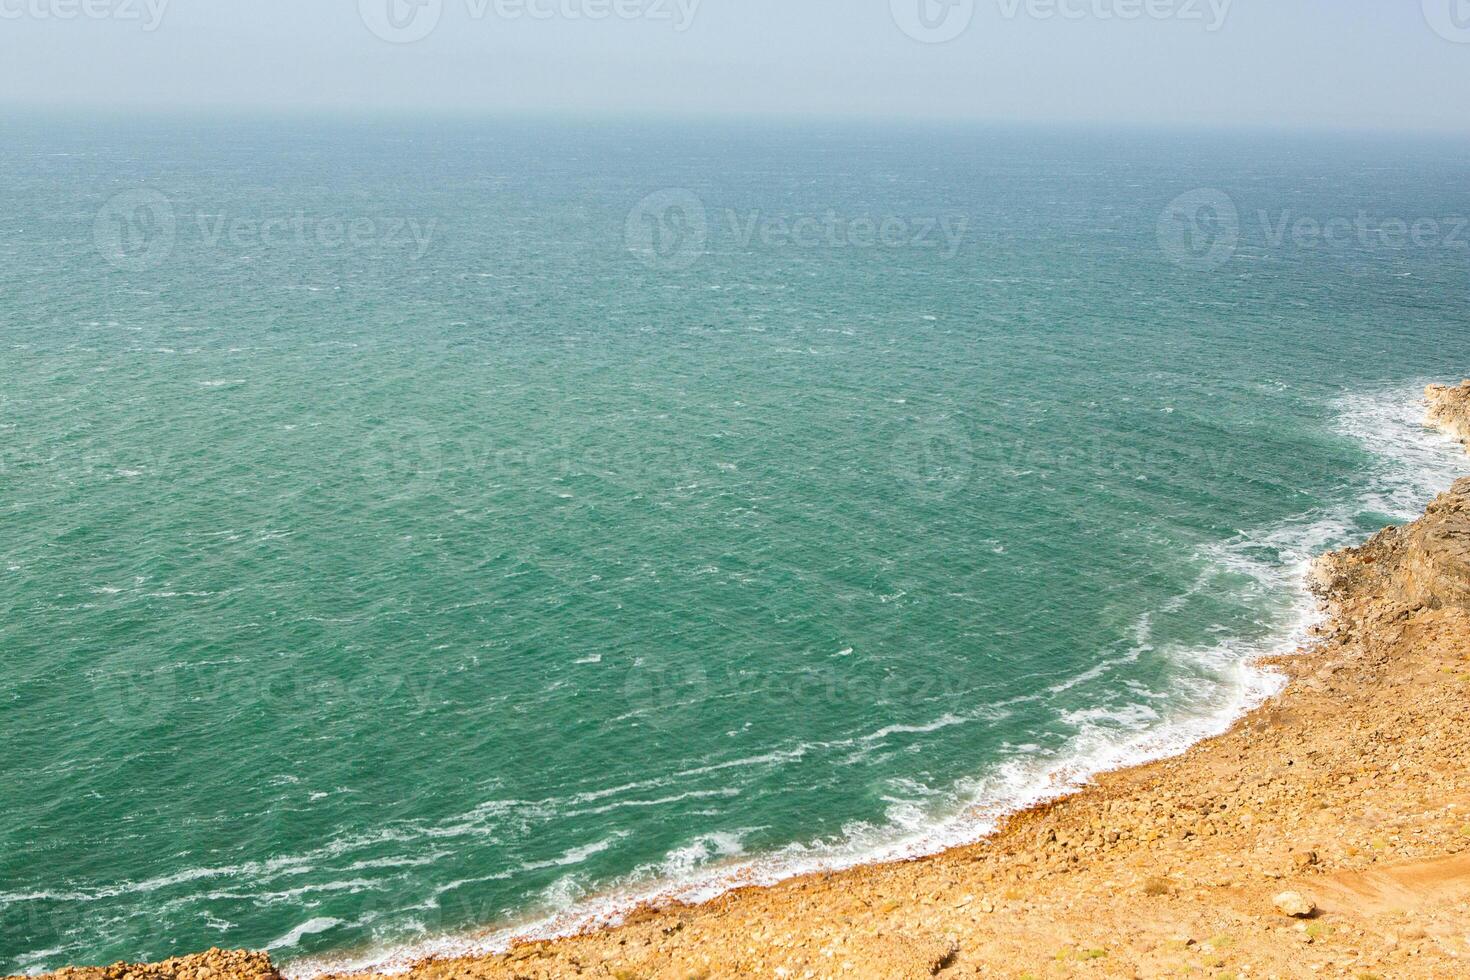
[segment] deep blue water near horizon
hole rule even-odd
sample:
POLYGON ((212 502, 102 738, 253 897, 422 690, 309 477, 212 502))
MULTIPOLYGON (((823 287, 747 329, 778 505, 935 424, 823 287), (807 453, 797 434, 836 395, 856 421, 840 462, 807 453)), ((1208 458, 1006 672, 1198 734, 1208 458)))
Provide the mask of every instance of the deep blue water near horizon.
POLYGON ((266 948, 298 970, 448 944, 656 888, 709 894, 739 870, 758 877, 932 849, 982 833, 994 815, 1102 768, 1182 747, 1273 689, 1245 660, 1289 642, 1306 614, 1299 577, 1308 557, 1413 515, 1467 465, 1455 446, 1418 426, 1417 388, 1470 374, 1470 144, 1444 139, 963 127, 209 119, 93 120, 24 116, 0 125, 0 972, 163 957, 209 946, 266 948))

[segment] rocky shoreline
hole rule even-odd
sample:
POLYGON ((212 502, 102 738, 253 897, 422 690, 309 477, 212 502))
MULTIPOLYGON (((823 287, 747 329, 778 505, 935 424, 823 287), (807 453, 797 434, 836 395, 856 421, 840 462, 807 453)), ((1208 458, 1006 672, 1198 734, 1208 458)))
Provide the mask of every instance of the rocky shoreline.
MULTIPOLYGON (((1323 977, 1382 978, 1470 976, 1470 483, 1467 477, 1434 501, 1420 520, 1318 560, 1311 581, 1330 615, 1311 648, 1269 662, 1292 681, 1285 692, 1220 735, 1175 758, 1102 776, 1084 792, 1015 816, 991 839, 922 860, 865 867, 738 891, 697 907, 640 910, 620 927, 574 938, 520 945, 505 955, 423 962, 408 971, 413 980, 591 977, 649 980, 728 977, 1323 977)), ((70 969, 53 974, 71 980, 279 980, 266 954, 214 951, 152 965, 70 969)), ((1470 443, 1470 384, 1429 388, 1430 421, 1470 443)))
POLYGON ((1470 447, 1470 379, 1457 386, 1431 385, 1426 389, 1426 399, 1429 406, 1428 419, 1431 424, 1460 439, 1462 443, 1470 447))

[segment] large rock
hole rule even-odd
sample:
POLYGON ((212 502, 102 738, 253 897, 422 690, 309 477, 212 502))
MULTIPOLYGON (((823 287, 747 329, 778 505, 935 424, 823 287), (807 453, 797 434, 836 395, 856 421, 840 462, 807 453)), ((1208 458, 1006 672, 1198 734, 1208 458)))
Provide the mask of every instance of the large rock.
POLYGON ((1282 914, 1297 918, 1308 918, 1316 911, 1316 905, 1297 892, 1288 891, 1276 896, 1274 900, 1275 906, 1282 914))

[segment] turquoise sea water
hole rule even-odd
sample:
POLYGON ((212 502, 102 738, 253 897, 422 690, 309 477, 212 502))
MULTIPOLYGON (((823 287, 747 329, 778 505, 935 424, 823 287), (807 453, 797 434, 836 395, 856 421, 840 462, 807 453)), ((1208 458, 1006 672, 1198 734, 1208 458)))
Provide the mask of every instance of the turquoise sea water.
POLYGON ((1413 515, 1467 463, 1418 422, 1417 387, 1470 371, 1470 165, 1465 143, 1364 137, 890 127, 20 118, 0 133, 0 972, 161 956, 212 945, 268 948, 295 971, 502 942, 509 929, 565 927, 654 891, 698 897, 740 881, 929 850, 983 833, 996 815, 1111 766, 1178 749, 1275 689, 1245 658, 1289 644, 1307 616, 1299 576, 1309 556, 1413 515))

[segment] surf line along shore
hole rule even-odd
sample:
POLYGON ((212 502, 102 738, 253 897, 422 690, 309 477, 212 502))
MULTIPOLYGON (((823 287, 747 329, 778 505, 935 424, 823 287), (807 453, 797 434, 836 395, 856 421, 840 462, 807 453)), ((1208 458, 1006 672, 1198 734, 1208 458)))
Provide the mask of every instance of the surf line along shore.
MULTIPOLYGON (((1283 693, 1239 721, 1230 731, 1171 759, 1106 774, 1073 796, 1015 815, 991 838, 932 857, 796 878, 773 886, 734 891, 702 905, 637 909, 621 925, 570 938, 523 943, 502 954, 404 964, 412 980, 592 977, 651 980, 729 977, 1147 977, 1192 974, 1214 977, 1445 977, 1470 975, 1470 513, 1470 477, 1438 496, 1418 521, 1316 561, 1311 582, 1328 615, 1310 647, 1265 662, 1290 679, 1283 693)), ((266 953, 211 951, 154 964, 65 969, 53 975, 71 980, 279 980, 266 953)), ((1429 421, 1470 444, 1470 387, 1430 387, 1429 421)))

